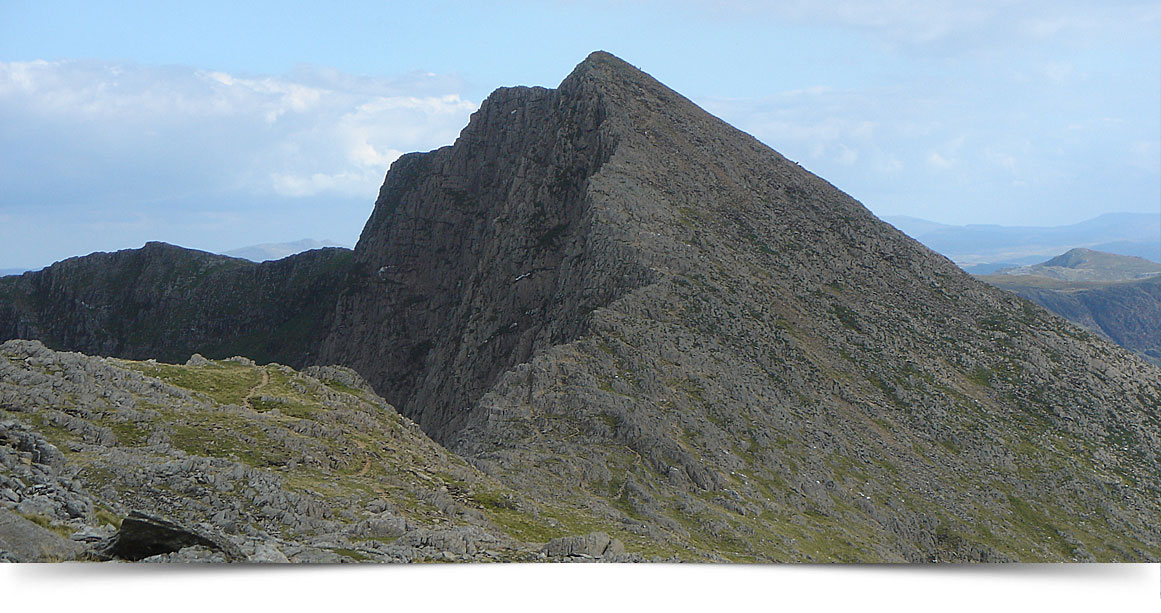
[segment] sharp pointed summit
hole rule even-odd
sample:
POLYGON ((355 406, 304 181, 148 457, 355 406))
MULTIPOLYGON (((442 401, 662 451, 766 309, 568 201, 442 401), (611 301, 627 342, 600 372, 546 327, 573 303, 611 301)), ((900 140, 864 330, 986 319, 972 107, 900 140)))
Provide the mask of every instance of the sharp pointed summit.
MULTIPOLYGON (((335 363, 352 368, 426 433, 485 472, 536 500, 536 511, 577 532, 600 516, 610 532, 662 556, 741 560, 859 561, 1156 560, 1161 556, 1161 416, 1161 370, 1007 292, 988 286, 872 215, 855 199, 614 56, 596 51, 555 88, 513 87, 492 92, 450 147, 402 156, 390 168, 352 257, 338 258, 308 315, 277 320, 305 327, 297 339, 318 353, 285 350, 295 365, 335 363)), ((57 322, 91 322, 103 304, 84 279, 61 276, 52 269, 0 281, 0 332, 51 313, 57 322)), ((169 295, 163 280, 124 264, 113 277, 149 281, 156 296, 169 295)), ((135 348, 142 338, 118 329, 118 344, 76 344, 70 349, 135 348)), ((299 277, 274 277, 292 296, 299 277)), ((273 263, 289 272, 304 255, 273 263)), ((170 350, 206 353, 201 345, 186 344, 170 350)), ((219 303, 190 300, 192 311, 219 303)), ((231 329, 232 350, 246 342, 231 329)))
POLYGON ((889 240, 890 257, 929 260, 945 275, 955 268, 877 221, 861 205, 746 134, 727 125, 629 64, 602 51, 590 55, 557 88, 499 88, 482 104, 454 145, 426 154, 407 155, 393 166, 356 250, 356 258, 374 276, 340 300, 333 334, 323 343, 324 358, 351 364, 376 384, 387 397, 439 438, 457 429, 469 405, 503 373, 541 349, 575 339, 586 331, 593 311, 666 276, 696 271, 717 254, 703 252, 699 244, 711 236, 722 245, 749 247, 769 239, 780 247, 779 266, 797 259, 798 270, 832 279, 859 256, 847 253, 851 233, 874 233, 877 241, 889 240), (834 235, 808 239, 814 232, 834 235))

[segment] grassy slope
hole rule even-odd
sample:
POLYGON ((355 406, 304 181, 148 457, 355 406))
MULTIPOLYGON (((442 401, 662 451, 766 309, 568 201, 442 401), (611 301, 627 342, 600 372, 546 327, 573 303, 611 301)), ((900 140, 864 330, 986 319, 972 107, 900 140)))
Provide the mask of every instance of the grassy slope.
MULTIPOLYGON (((537 544, 558 537, 604 530, 626 543, 628 550, 664 557, 680 553, 680 548, 655 546, 648 540, 610 524, 582 507, 530 498, 490 478, 427 438, 418 428, 371 393, 336 380, 312 377, 280 365, 257 366, 247 360, 229 359, 192 366, 122 360, 105 360, 109 366, 145 375, 153 388, 149 394, 134 394, 134 407, 125 409, 77 402, 46 410, 0 410, 0 419, 15 419, 33 427, 62 450, 70 463, 81 468, 79 478, 90 493, 117 491, 95 509, 102 522, 116 524, 126 509, 122 502, 139 494, 109 462, 117 462, 110 452, 127 453, 144 464, 159 464, 185 458, 233 461, 277 479, 287 489, 335 510, 332 515, 349 524, 364 518, 369 503, 384 499, 402 516, 420 526, 435 528, 473 524, 531 545, 508 551, 501 559, 525 559, 537 544), (182 399, 182 389, 192 394, 182 399)), ((335 550, 355 560, 374 559, 372 550, 352 546, 335 550)), ((51 364, 37 367, 38 373, 57 377, 65 371, 51 364)), ((283 528, 266 523, 262 527, 276 534, 283 528)), ((168 495, 164 481, 149 483, 168 495)))

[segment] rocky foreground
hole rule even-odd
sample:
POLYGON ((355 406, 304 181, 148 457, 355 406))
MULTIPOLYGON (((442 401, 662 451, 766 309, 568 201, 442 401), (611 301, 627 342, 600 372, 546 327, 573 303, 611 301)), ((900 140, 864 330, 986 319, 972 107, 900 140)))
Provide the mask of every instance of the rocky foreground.
POLYGON ((183 366, 98 358, 49 350, 36 341, 9 341, 0 346, 0 560, 17 562, 114 559, 153 562, 406 562, 419 561, 644 560, 639 554, 626 554, 622 542, 554 518, 552 508, 531 502, 442 449, 376 395, 352 370, 318 366, 301 373, 279 365, 258 366, 243 358, 212 362, 196 356, 183 366))
MULTIPOLYGON (((62 493, 83 489, 97 512, 120 521, 136 510, 231 541, 246 556, 269 543, 289 559, 539 559, 571 552, 620 560, 619 541, 632 559, 841 562, 1161 561, 1161 370, 1120 347, 978 279, 876 218, 855 199, 616 57, 597 51, 554 88, 501 88, 486 99, 452 146, 401 157, 392 165, 356 249, 313 252, 258 265, 153 243, 140 250, 80 257, 0 283, 0 339, 30 335, 57 349, 126 358, 184 362, 190 354, 291 364, 302 372, 236 360, 194 361, 182 367, 54 354, 24 341, 6 346, 4 419, 52 444, 65 460, 49 464, 62 493), (423 431, 376 399, 362 379, 423 431)), ((33 524, 89 526, 83 506, 67 512, 68 495, 33 494, 32 473, 21 475, 9 498, 33 524)), ((32 470, 36 439, 28 439, 12 470, 32 470)))

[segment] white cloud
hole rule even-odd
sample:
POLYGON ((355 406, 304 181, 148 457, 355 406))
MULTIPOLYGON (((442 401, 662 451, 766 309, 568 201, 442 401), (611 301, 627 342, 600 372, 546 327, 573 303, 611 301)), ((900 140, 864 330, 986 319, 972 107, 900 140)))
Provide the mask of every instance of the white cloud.
POLYGON ((957 31, 976 27, 990 19, 1004 2, 957 2, 953 0, 840 0, 822 3, 805 0, 783 3, 783 10, 799 19, 834 21, 858 27, 890 31, 894 36, 919 42, 927 42, 943 38, 957 31))
POLYGON ((872 0, 778 0, 716 0, 711 3, 698 0, 685 0, 686 8, 717 20, 754 22, 765 20, 776 28, 789 22, 827 29, 854 30, 883 47, 928 59, 934 55, 952 56, 999 52, 1003 55, 1050 40, 1069 45, 1088 45, 1108 40, 1109 34, 1155 38, 1157 25, 1161 23, 1161 5, 1153 0, 1111 0, 1100 2, 1085 0, 872 0))
POLYGON ((1153 141, 1138 140, 1132 143, 1129 147, 1128 161, 1129 165, 1150 175, 1156 175, 1161 174, 1161 142, 1153 141))
POLYGON ((307 175, 298 175, 279 173, 272 173, 269 178, 274 192, 281 196, 296 197, 311 196, 331 191, 340 192, 347 192, 353 186, 365 184, 370 178, 365 173, 353 172, 344 172, 334 174, 314 173, 307 175))
POLYGON ((1016 157, 1010 153, 993 149, 989 149, 984 152, 984 157, 989 160, 994 164, 1004 169, 1013 175, 1017 175, 1017 164, 1016 157))
POLYGON ((895 157, 883 154, 877 157, 872 167, 875 172, 881 174, 894 174, 904 169, 904 165, 902 161, 895 157))
POLYGON ((1046 78, 1050 81, 1056 83, 1063 83, 1071 77, 1074 73, 1074 67, 1072 63, 1067 61, 1058 61, 1056 62, 1049 62, 1044 65, 1043 72, 1046 78))
POLYGON ((417 73, 388 80, 350 75, 331 69, 303 66, 288 76, 243 75, 181 67, 87 61, 0 62, 0 199, 0 240, 0 266, 39 266, 71 254, 139 246, 148 240, 164 240, 197 248, 227 249, 253 243, 331 237, 353 243, 370 210, 390 163, 406 151, 429 150, 453 142, 476 105, 460 95, 467 88, 457 78, 417 73))
MULTIPOLYGON (((456 81, 432 75, 410 75, 396 81, 349 76, 333 70, 302 68, 290 77, 237 75, 179 67, 161 67, 82 61, 0 63, 0 114, 21 125, 19 138, 38 143, 30 148, 4 142, 3 158, 20 156, 19 164, 37 167, 44 175, 9 176, 0 180, 2 190, 29 203, 48 181, 75 182, 69 190, 95 196, 122 192, 126 179, 136 182, 134 193, 143 198, 164 198, 180 193, 239 191, 303 197, 329 193, 373 199, 388 165, 404 151, 430 149, 452 142, 476 105, 455 91, 456 81)), ((57 199, 45 194, 44 205, 57 199)))

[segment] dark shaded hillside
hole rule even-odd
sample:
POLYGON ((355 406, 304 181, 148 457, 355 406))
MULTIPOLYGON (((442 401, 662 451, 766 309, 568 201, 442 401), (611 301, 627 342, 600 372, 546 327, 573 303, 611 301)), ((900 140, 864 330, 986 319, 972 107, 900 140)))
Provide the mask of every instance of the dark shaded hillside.
POLYGON ((707 113, 639 70, 604 52, 588 57, 556 88, 502 88, 486 100, 452 147, 402 157, 392 166, 353 257, 317 255, 246 268, 231 259, 110 254, 28 280, 0 300, 20 325, 11 334, 36 334, 60 345, 90 343, 102 352, 159 351, 183 361, 199 340, 252 355, 281 340, 282 362, 331 361, 350 366, 432 437, 534 503, 503 508, 590 531, 612 524, 663 551, 695 559, 837 561, 1161 560, 1161 370, 1024 300, 983 283, 878 219, 852 198, 761 143, 707 113))
POLYGON ((1094 283, 1056 281, 1034 276, 1006 275, 980 277, 989 283, 1037 303, 1052 312, 1102 335, 1122 346, 1146 355, 1155 362, 1161 362, 1161 276, 1138 281, 1094 283))
POLYGON ((483 395, 502 373, 539 350, 575 339, 586 327, 588 314, 653 277, 648 267, 628 256, 631 235, 590 209, 590 179, 616 150, 623 122, 608 112, 624 103, 579 70, 558 89, 503 88, 490 95, 454 144, 430 153, 406 155, 393 165, 354 253, 360 269, 367 272, 338 303, 334 329, 322 348, 322 361, 347 364, 364 374, 382 393, 439 440, 459 428, 466 408, 483 395))
POLYGON ((35 338, 54 348, 135 359, 153 358, 165 361, 183 361, 196 351, 212 357, 244 355, 263 362, 274 361, 298 366, 310 362, 329 321, 330 311, 352 267, 352 253, 344 249, 319 249, 274 262, 260 264, 160 243, 147 243, 143 248, 71 258, 40 271, 0 279, 0 339, 35 338))

